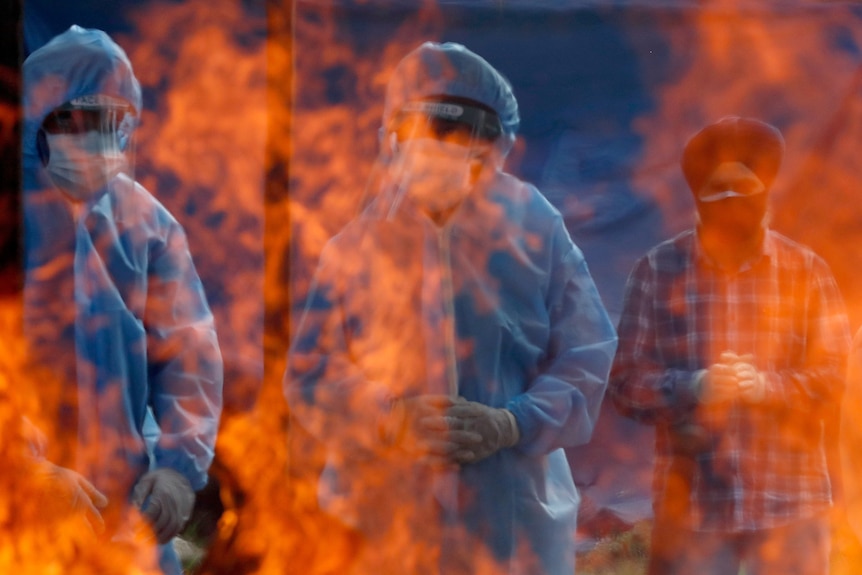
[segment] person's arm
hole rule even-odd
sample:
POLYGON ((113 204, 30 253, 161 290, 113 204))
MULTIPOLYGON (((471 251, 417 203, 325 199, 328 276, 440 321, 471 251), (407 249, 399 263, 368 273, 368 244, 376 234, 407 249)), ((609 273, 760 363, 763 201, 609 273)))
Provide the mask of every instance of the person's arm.
POLYGON ((148 295, 144 322, 147 334, 147 347, 151 404, 161 435, 155 449, 156 467, 173 469, 187 479, 194 490, 202 489, 207 481, 207 473, 212 460, 222 403, 223 367, 212 316, 205 297, 203 287, 193 264, 184 232, 176 221, 166 215, 168 219, 163 237, 152 245, 148 274, 148 295))
POLYGON ((609 394, 616 408, 626 416, 649 424, 661 420, 672 422, 684 420, 698 403, 698 381, 702 371, 667 367, 659 360, 657 339, 662 337, 655 322, 655 296, 656 280, 648 255, 638 262, 629 277, 625 292, 623 309, 618 330, 620 341, 610 379, 609 394))
POLYGON ((778 408, 810 410, 816 406, 822 407, 837 406, 843 393, 847 354, 850 339, 848 321, 840 291, 827 265, 819 257, 814 257, 810 273, 809 288, 805 300, 797 303, 805 308, 804 359, 800 366, 776 371, 761 371, 764 383, 762 404, 778 408))
POLYGON ((544 371, 527 384, 525 391, 512 399, 506 407, 515 416, 520 436, 514 449, 528 455, 538 455, 548 453, 558 448, 579 445, 589 441, 598 416, 617 342, 616 334, 589 273, 583 255, 573 244, 560 220, 554 231, 547 302, 550 325, 550 338, 544 371))
POLYGON ((330 244, 323 250, 307 300, 306 306, 297 328, 288 357, 288 363, 283 382, 284 390, 292 418, 319 440, 355 455, 378 451, 385 432, 383 422, 392 409, 392 398, 384 386, 366 378, 350 354, 348 339, 349 324, 358 320, 347 318, 343 304, 345 276, 339 261, 349 261, 336 254, 337 246, 330 244))

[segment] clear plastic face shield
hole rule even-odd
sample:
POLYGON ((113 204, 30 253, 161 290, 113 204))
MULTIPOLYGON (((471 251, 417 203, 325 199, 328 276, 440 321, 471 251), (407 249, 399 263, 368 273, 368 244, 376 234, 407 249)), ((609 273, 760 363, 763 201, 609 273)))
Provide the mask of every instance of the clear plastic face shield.
POLYGON ((37 144, 42 162, 55 185, 75 201, 86 201, 100 196, 107 190, 107 184, 121 172, 133 180, 134 159, 132 134, 137 120, 136 110, 125 100, 103 95, 95 95, 76 98, 54 109, 44 120, 37 136, 37 144))
POLYGON ((406 104, 394 117, 389 127, 387 153, 391 154, 387 174, 393 193, 390 215, 396 211, 405 197, 426 211, 435 214, 440 214, 455 207, 470 193, 489 157, 494 151, 493 143, 502 133, 502 127, 496 114, 480 107, 466 103, 447 101, 419 101, 406 104))

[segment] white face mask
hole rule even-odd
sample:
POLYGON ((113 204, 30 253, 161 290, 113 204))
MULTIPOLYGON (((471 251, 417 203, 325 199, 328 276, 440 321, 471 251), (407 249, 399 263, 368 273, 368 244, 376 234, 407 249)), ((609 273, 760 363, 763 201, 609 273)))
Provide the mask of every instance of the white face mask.
POLYGON ((432 212, 441 212, 457 205, 469 194, 472 186, 471 164, 476 161, 471 157, 470 147, 429 138, 414 138, 406 141, 399 147, 395 161, 389 170, 399 185, 398 193, 405 193, 418 205, 432 212))
POLYGON ((107 183, 123 170, 126 164, 125 155, 118 148, 116 134, 105 134, 95 131, 88 131, 81 134, 45 134, 50 155, 46 168, 53 182, 75 201, 87 201, 103 191, 107 183))

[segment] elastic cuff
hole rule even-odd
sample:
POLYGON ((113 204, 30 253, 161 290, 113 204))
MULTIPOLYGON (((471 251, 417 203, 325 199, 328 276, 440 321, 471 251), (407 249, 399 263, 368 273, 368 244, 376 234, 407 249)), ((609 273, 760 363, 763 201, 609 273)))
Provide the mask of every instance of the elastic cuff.
POLYGON ((519 442, 520 438, 520 431, 518 426, 517 421, 514 415, 510 410, 506 409, 502 409, 503 413, 505 414, 509 424, 510 435, 509 436, 511 439, 505 447, 511 447, 515 445, 519 442))
POLYGON ((170 468, 183 476, 188 480, 194 491, 198 491, 202 489, 206 486, 208 479, 208 475, 206 471, 201 471, 196 461, 189 456, 171 451, 161 451, 157 448, 155 455, 155 465, 156 469, 170 468))
POLYGON ((522 445, 527 444, 534 440, 538 434, 538 423, 530 419, 530 413, 526 404, 518 399, 524 396, 522 395, 511 400, 508 404, 505 409, 511 413, 516 421, 518 432, 518 440, 515 445, 522 445))

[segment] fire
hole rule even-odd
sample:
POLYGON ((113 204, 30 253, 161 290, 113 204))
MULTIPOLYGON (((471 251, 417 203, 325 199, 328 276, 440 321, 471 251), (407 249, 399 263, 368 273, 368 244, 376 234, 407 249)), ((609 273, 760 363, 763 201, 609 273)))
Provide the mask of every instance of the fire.
MULTIPOLYGON (((862 319, 857 253, 846 248, 859 240, 858 211, 854 208, 860 182, 856 159, 860 108, 857 104, 860 82, 859 62, 853 47, 861 41, 858 18, 847 5, 761 4, 730 0, 711 2, 682 19, 670 9, 659 15, 660 27, 674 54, 685 54, 684 64, 673 78, 659 83, 652 96, 657 107, 634 121, 633 129, 644 138, 643 167, 667 166, 660 180, 639 188, 658 202, 664 213, 668 235, 691 225, 693 214, 686 185, 679 176, 678 162, 683 144, 696 130, 726 115, 752 116, 777 124, 786 139, 786 154, 778 180, 773 186, 771 227, 812 248, 828 262, 841 287, 853 329, 862 319)), ((848 543, 839 502, 833 547, 833 573, 852 572, 859 555, 848 543), (843 556, 853 552, 855 561, 843 556)), ((836 412, 826 418, 831 474, 838 476, 836 412)), ((844 484, 858 491, 859 478, 843 477, 844 484)), ((645 56, 642 68, 649 74, 651 65, 645 56)))
MULTIPOLYGON (((134 11, 135 31, 117 40, 126 48, 144 89, 167 91, 155 108, 145 108, 136 140, 139 178, 183 223, 214 312, 227 369, 226 408, 213 471, 222 482, 223 515, 203 573, 343 573, 363 547, 355 529, 319 511, 317 479, 323 464, 322 448, 290 423, 281 385, 287 348, 317 260, 327 240, 358 214, 369 192, 386 81, 398 60, 422 40, 434 39, 443 27, 443 17, 432 1, 388 40, 382 54, 357 52, 336 22, 343 14, 330 4, 300 1, 291 6, 270 5, 265 15, 235 3, 198 0, 184 3, 155 2, 134 11)), ((714 2, 683 19, 669 17, 660 24, 672 50, 689 54, 688 65, 669 81, 659 82, 652 96, 656 107, 636 120, 631 128, 644 139, 641 169, 633 175, 633 186, 661 205, 669 233, 691 222, 691 208, 676 166, 682 144, 693 131, 725 114, 775 115, 787 141, 787 160, 776 189, 774 224, 793 238, 810 245, 828 260, 844 289, 851 318, 862 319, 861 281, 856 273, 862 257, 847 249, 859 233, 854 210, 836 210, 835 205, 854 206, 859 177, 854 153, 862 110, 854 102, 862 83, 855 55, 831 45, 828 37, 805 33, 812 29, 842 29, 858 43, 858 32, 842 23, 855 17, 849 10, 835 5, 789 11, 768 19, 748 2, 714 2), (837 93, 822 86, 847 87, 837 93)), ((15 525, 17 547, 0 546, 0 564, 27 574, 28 558, 46 553, 53 565, 101 565, 108 572, 118 565, 151 565, 132 548, 105 558, 73 522, 58 521, 49 531, 31 509, 34 530, 15 525)), ((404 565, 433 563, 441 550, 412 527, 423 510, 402 501, 382 507, 395 514, 391 553, 414 547, 418 537, 430 542, 404 565)), ((28 373, 17 361, 27 356, 23 348, 8 345, 1 351, 5 374, 28 373)), ((32 493, 22 476, 9 473, 2 493, 32 493)), ((25 406, 0 406, 3 423, 17 411, 30 411, 29 399, 18 398, 25 406)), ((375 359, 383 366, 399 357, 396 341, 375 359)), ((2 500, 0 524, 10 525, 16 505, 2 500)), ((494 572, 495 560, 482 558, 480 572, 494 572)), ((0 392, 12 388, 11 376, 0 380, 0 392)), ((3 437, 15 436, 14 426, 3 424, 3 437)), ((645 56, 641 66, 647 75, 655 70, 645 56)), ((636 459, 623 443, 620 459, 636 459)))
MULTIPOLYGON (((142 183, 155 193, 184 223, 206 290, 227 295, 221 299, 211 297, 227 367, 243 367, 242 358, 258 361, 263 311, 258 305, 261 292, 270 323, 264 333, 264 380, 256 405, 249 411, 231 409, 229 401, 221 429, 214 472, 222 482, 223 515, 210 554, 200 570, 205 573, 283 573, 287 565, 293 573, 340 573, 351 563, 361 543, 353 529, 317 510, 317 475, 322 463, 320 450, 296 429, 287 430, 287 412, 281 385, 290 330, 298 310, 290 297, 304 298, 313 266, 326 240, 359 212, 377 150, 377 130, 382 112, 383 90, 390 71, 404 53, 432 35, 436 14, 431 4, 417 22, 408 22, 386 45, 383 61, 354 53, 350 43, 341 41, 332 8, 299 2, 291 18, 288 8, 270 10, 266 19, 238 8, 196 2, 179 5, 160 2, 134 15, 140 26, 126 44, 143 87, 169 86, 161 107, 144 111, 137 152, 142 183), (243 256, 259 263, 262 248, 268 255, 266 269, 244 264, 243 256), (203 254, 204 246, 230 245, 226 250, 203 254), (166 173, 178 183, 173 189, 160 185, 166 173), (344 102, 332 103, 327 93, 335 89, 344 102), (266 25, 267 43, 258 42, 266 25)), ((400 533, 405 549, 415 535, 406 530, 400 533)), ((226 378, 225 392, 228 399, 237 380, 226 378)), ((414 512, 407 504, 401 524, 414 512)))
MULTIPOLYGON (((21 110, 12 96, 20 87, 20 76, 12 64, 18 56, 4 53, 0 71, 0 83, 4 89, 0 109, 0 146, 7 161, 4 166, 0 199, 0 330, 2 341, 0 348, 0 469, 0 572, 27 574, 63 573, 78 574, 90 573, 152 575, 159 573, 153 548, 148 542, 149 534, 145 532, 134 534, 122 543, 109 540, 96 532, 81 516, 74 512, 66 492, 67 484, 58 480, 58 470, 43 458, 56 449, 57 437, 52 431, 53 423, 44 409, 43 394, 49 395, 60 386, 54 374, 34 357, 23 333, 22 278, 18 236, 21 232, 20 199, 14 196, 21 182, 16 160, 20 160, 21 110)), ((10 39, 15 37, 16 18, 11 18, 3 23, 4 34, 10 39)), ((12 40, 5 43, 5 50, 14 46, 12 40)))
POLYGON ((4 333, 4 344, 0 356, 0 459, 4 471, 0 480, 0 529, 4 534, 0 548, 0 568, 3 572, 29 574, 60 573, 94 573, 140 575, 155 575, 159 573, 153 548, 147 542, 148 534, 142 533, 121 543, 104 541, 79 515, 72 513, 60 491, 61 487, 47 473, 42 460, 37 458, 34 452, 41 441, 43 431, 51 428, 50 423, 44 419, 35 392, 41 384, 49 384, 50 372, 32 363, 21 330, 21 307, 18 295, 5 293, 0 298, 0 333, 4 333))

